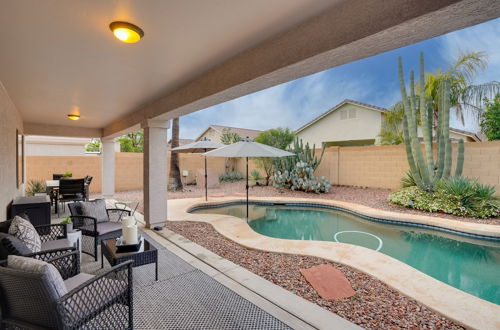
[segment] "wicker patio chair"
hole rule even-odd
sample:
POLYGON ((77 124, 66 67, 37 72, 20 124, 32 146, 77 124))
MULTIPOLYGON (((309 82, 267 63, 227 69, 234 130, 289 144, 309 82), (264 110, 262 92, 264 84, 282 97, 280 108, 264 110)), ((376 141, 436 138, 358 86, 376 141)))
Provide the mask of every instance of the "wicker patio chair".
POLYGON ((59 277, 58 288, 54 290, 54 282, 49 280, 50 276, 43 274, 10 268, 6 261, 0 263, 0 289, 2 296, 2 319, 0 323, 1 329, 122 329, 133 329, 133 306, 132 265, 131 261, 120 264, 97 276, 80 273, 79 252, 75 251, 46 260, 54 266, 62 277, 63 283, 59 277))
POLYGON ((106 208, 104 200, 94 200, 85 203, 95 203, 95 216, 82 213, 81 204, 82 203, 78 202, 68 204, 74 228, 82 230, 82 252, 93 256, 96 261, 98 260, 98 246, 102 240, 113 238, 117 238, 121 236, 122 232, 120 219, 123 214, 131 215, 131 211, 117 208, 106 208))
POLYGON ((90 191, 90 185, 92 181, 93 177, 88 175, 84 178, 84 197, 85 201, 89 201, 90 191))
MULTIPOLYGON (((67 239, 67 227, 63 224, 49 224, 47 225, 42 225, 34 226, 40 237, 42 244, 40 254, 51 251, 52 252, 47 254, 46 258, 64 253, 70 252, 76 249, 76 246, 67 239)), ((8 234, 8 230, 11 220, 0 222, 0 260, 7 258, 8 255, 19 255, 24 256, 32 253, 24 243, 11 235, 8 234)))

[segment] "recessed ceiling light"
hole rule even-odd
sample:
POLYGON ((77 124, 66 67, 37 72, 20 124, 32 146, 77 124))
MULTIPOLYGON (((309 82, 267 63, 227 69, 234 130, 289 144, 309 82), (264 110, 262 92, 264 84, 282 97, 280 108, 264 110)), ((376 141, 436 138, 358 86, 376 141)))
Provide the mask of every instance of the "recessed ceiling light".
POLYGON ((144 35, 144 31, 136 25, 126 22, 120 21, 116 21, 111 23, 109 27, 117 39, 123 42, 128 43, 134 43, 139 41, 144 35))
POLYGON ((80 115, 76 114, 68 114, 67 117, 72 120, 78 120, 80 119, 80 115))

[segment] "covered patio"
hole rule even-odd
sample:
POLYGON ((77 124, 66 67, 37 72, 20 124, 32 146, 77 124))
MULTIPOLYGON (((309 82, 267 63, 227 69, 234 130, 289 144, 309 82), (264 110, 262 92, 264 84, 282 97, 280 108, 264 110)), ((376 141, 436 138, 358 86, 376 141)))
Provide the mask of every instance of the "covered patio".
MULTIPOLYGON (((3 220, 11 218, 12 201, 26 193, 24 137, 29 135, 98 138, 102 141, 101 191, 109 206, 114 204, 116 168, 115 141, 117 137, 140 128, 144 130, 143 187, 144 214, 140 215, 141 229, 158 250, 159 282, 152 280, 152 265, 134 268, 134 326, 139 329, 166 328, 242 328, 246 329, 325 328, 335 324, 342 328, 357 327, 343 319, 282 289, 179 236, 167 239, 151 229, 169 220, 167 184, 168 180, 167 135, 172 119, 248 94, 337 66, 496 18, 500 15, 500 2, 488 0, 365 1, 322 0, 313 2, 302 0, 287 0, 240 2, 224 0, 217 3, 201 1, 196 2, 62 1, 3 1, 0 13, 0 155, 0 207, 3 220), (142 40, 133 44, 124 43, 115 38, 108 26, 115 21, 131 22, 145 31, 142 40), (278 304, 260 294, 258 290, 276 293, 284 303, 278 304), (228 272, 245 281, 235 281, 228 272)), ((82 254, 82 271, 98 275, 101 262, 82 254)), ((58 222, 65 215, 55 216, 52 222, 58 222)))

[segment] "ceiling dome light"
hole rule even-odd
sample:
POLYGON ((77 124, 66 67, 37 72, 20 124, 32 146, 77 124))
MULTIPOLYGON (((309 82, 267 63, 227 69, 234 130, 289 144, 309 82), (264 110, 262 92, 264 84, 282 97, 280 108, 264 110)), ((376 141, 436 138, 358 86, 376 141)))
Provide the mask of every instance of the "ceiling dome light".
POLYGON ((67 117, 72 120, 78 120, 80 119, 80 115, 74 114, 68 114, 67 117))
POLYGON ((139 41, 144 35, 144 31, 136 25, 126 22, 116 21, 111 23, 109 27, 117 39, 123 42, 128 43, 135 43, 139 41))

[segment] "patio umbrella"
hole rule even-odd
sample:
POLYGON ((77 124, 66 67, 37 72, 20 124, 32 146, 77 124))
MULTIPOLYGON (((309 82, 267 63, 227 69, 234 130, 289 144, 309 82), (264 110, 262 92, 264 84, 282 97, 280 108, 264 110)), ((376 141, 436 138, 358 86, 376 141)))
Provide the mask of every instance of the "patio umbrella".
POLYGON ((249 196, 248 173, 248 157, 281 157, 292 156, 295 154, 276 148, 255 142, 251 140, 247 137, 245 140, 211 151, 204 153, 205 156, 212 157, 246 157, 246 206, 247 219, 248 221, 249 210, 249 196))
MULTIPOLYGON (((181 153, 204 153, 210 150, 216 149, 225 146, 222 144, 211 141, 205 137, 203 140, 198 141, 174 148, 170 151, 181 153)), ((205 170, 205 197, 207 201, 208 199, 207 168, 207 160, 206 155, 204 160, 205 170)))

